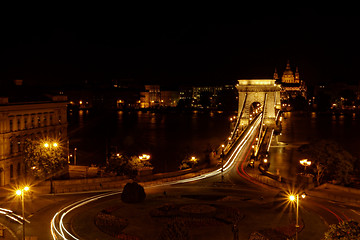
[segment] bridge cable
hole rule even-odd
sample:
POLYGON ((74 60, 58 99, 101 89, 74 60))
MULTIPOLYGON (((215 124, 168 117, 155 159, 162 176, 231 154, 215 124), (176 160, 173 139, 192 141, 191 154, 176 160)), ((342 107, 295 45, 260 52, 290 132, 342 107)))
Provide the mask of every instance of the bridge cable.
POLYGON ((260 143, 261 135, 262 132, 264 119, 266 106, 267 94, 266 92, 265 94, 263 106, 263 113, 261 117, 261 120, 259 133, 256 149, 256 151, 254 155, 257 156, 258 150, 259 152, 259 147, 260 143))
POLYGON ((241 117, 243 113, 245 106, 247 98, 247 93, 245 93, 245 96, 242 108, 240 112, 239 114, 238 112, 237 120, 232 132, 231 137, 232 140, 234 136, 236 132, 236 131, 238 128, 240 123, 241 117))

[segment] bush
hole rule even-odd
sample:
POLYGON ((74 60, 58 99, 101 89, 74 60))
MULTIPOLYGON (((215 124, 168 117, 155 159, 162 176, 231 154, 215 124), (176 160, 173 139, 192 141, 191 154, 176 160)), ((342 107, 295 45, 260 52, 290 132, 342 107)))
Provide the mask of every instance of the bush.
POLYGON ((333 240, 337 239, 346 240, 351 240, 360 239, 360 224, 355 221, 352 220, 348 221, 342 222, 336 225, 336 224, 331 225, 329 229, 325 234, 325 240, 333 240))
POLYGON ((190 239, 190 236, 188 231, 183 221, 179 219, 174 219, 168 223, 161 233, 159 240, 186 240, 190 239))
POLYGON ((257 232, 253 232, 250 236, 249 240, 287 240, 288 238, 284 235, 275 230, 271 229, 265 229, 257 232))
POLYGON ((122 230, 128 225, 128 221, 125 219, 120 218, 109 214, 105 211, 101 211, 103 212, 98 213, 95 218, 95 225, 101 229, 104 232, 113 236, 115 236, 119 234, 121 234, 122 230))
POLYGON ((133 183, 127 183, 125 186, 121 195, 121 200, 126 203, 139 203, 144 201, 146 197, 146 195, 143 187, 137 183, 135 182, 131 182, 133 183))
POLYGON ((198 160, 197 158, 192 156, 193 157, 187 157, 183 160, 182 161, 179 166, 179 169, 182 170, 190 168, 194 168, 194 167, 198 166, 199 162, 199 158, 198 160))

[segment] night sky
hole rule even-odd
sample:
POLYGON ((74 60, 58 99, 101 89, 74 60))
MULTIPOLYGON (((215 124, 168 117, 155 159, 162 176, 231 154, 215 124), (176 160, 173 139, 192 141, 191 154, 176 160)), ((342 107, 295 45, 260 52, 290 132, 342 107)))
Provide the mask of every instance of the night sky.
POLYGON ((287 15, 279 11, 275 14, 264 14, 240 16, 234 21, 223 23, 215 19, 189 18, 185 16, 156 15, 137 13, 123 15, 126 9, 116 14, 104 12, 81 15, 77 13, 36 15, 23 17, 15 17, 10 21, 1 21, 0 70, 0 83, 19 78, 30 84, 47 84, 58 85, 82 82, 86 80, 93 82, 105 82, 115 78, 135 79, 148 84, 154 83, 166 85, 199 84, 203 85, 234 84, 239 78, 272 78, 275 66, 282 73, 289 58, 293 70, 298 66, 302 79, 309 84, 314 84, 339 81, 357 84, 359 80, 358 67, 360 63, 358 56, 360 52, 359 17, 348 15, 323 14, 311 9, 302 9, 287 15))

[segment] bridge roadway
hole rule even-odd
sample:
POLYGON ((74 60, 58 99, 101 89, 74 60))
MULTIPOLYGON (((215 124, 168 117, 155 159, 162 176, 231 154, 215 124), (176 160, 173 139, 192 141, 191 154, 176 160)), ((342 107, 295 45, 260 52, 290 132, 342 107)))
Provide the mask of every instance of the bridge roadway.
MULTIPOLYGON (((252 178, 252 174, 258 174, 256 169, 246 169, 245 160, 249 154, 259 126, 259 120, 256 120, 247 130, 227 154, 227 158, 222 175, 221 168, 198 177, 160 184, 143 183, 146 189, 147 197, 146 201, 139 205, 123 204, 119 199, 120 191, 94 192, 49 196, 40 201, 49 203, 38 210, 29 218, 31 223, 27 225, 27 235, 36 236, 41 239, 115 239, 100 231, 94 224, 94 216, 102 209, 116 205, 121 207, 122 213, 128 219, 130 224, 126 229, 128 233, 139 236, 143 239, 156 239, 161 230, 162 225, 155 221, 149 216, 149 212, 155 207, 165 203, 188 204, 199 203, 231 206, 239 209, 245 216, 241 221, 239 227, 240 239, 247 239, 251 232, 262 229, 289 225, 290 219, 294 220, 294 211, 287 211, 286 200, 282 200, 276 197, 279 191, 261 183, 252 178), (185 196, 205 196, 200 200, 195 200, 185 196), (216 201, 212 196, 220 196, 221 200, 216 201), (163 192, 167 192, 164 198, 163 192)), ((337 223, 343 220, 353 219, 360 221, 360 208, 356 206, 349 206, 343 203, 329 201, 328 199, 311 196, 300 202, 300 215, 304 222, 305 227, 299 235, 299 239, 321 239, 329 224, 337 223)), ((192 230, 191 234, 197 239, 232 239, 231 227, 227 225, 220 226, 200 227, 192 230)), ((19 234, 21 227, 13 228, 19 234)))

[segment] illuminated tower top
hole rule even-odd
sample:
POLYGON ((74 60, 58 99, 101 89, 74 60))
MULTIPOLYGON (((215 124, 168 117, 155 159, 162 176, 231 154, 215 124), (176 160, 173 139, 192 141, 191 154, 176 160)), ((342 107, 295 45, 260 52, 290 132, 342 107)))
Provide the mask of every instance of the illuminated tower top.
POLYGON ((296 67, 295 77, 294 81, 296 82, 294 83, 300 83, 300 79, 299 74, 298 67, 296 67))
POLYGON ((283 74, 282 78, 282 82, 285 83, 292 83, 296 82, 294 80, 294 74, 291 69, 290 67, 290 63, 288 59, 287 63, 286 68, 283 74))
POLYGON ((274 80, 278 80, 279 78, 276 67, 275 70, 273 77, 274 80))

